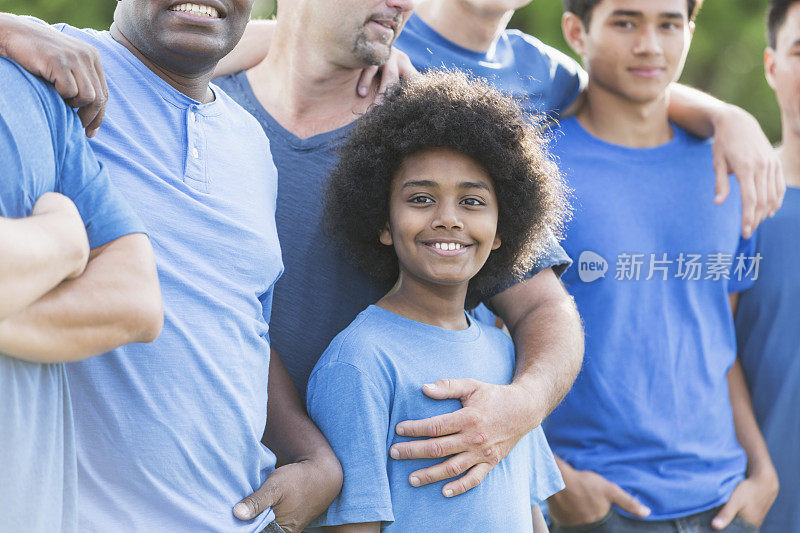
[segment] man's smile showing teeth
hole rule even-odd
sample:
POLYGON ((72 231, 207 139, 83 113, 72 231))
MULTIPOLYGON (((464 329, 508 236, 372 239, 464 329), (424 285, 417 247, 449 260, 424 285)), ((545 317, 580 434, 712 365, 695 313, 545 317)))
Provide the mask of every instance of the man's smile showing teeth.
POLYGON ((219 15, 217 11, 214 7, 198 4, 188 3, 184 3, 168 8, 172 11, 184 12, 196 16, 214 18, 219 18, 219 15))

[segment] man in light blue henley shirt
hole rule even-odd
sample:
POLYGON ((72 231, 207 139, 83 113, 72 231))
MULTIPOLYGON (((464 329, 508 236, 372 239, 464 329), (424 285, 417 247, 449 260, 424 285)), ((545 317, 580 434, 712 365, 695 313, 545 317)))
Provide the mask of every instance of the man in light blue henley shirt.
POLYGON ((58 31, 64 44, 79 40, 99 51, 110 94, 103 125, 91 142, 95 153, 141 218, 153 242, 164 302, 164 328, 158 339, 150 345, 130 344, 101 357, 69 366, 67 375, 73 396, 77 442, 80 532, 183 532, 216 531, 256 533, 271 527, 280 509, 270 509, 251 520, 239 521, 232 512, 236 503, 259 488, 276 468, 276 455, 261 442, 264 435, 285 462, 294 462, 301 453, 305 461, 277 475, 282 504, 291 505, 293 497, 321 511, 339 491, 338 470, 328 466, 309 483, 313 464, 336 461, 322 436, 305 416, 299 400, 287 396, 279 381, 270 384, 270 421, 266 436, 268 375, 281 364, 270 358, 269 322, 274 284, 283 268, 275 225, 276 175, 267 139, 258 123, 219 88, 209 83, 216 62, 236 43, 249 17, 252 0, 226 0, 201 9, 167 0, 123 0, 118 3, 111 31, 80 30, 64 25, 49 27, 29 21, 16 21, 30 37, 44 43, 58 31))

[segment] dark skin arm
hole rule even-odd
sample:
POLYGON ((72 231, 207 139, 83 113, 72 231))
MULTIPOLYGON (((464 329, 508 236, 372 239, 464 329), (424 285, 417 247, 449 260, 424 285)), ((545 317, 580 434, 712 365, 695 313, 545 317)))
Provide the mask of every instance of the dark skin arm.
POLYGON ((267 423, 262 441, 276 455, 278 467, 255 493, 246 497, 234 507, 234 515, 241 520, 250 520, 271 506, 278 524, 288 533, 299 533, 315 518, 325 510, 339 493, 342 483, 342 472, 341 467, 326 439, 306 413, 299 395, 277 352, 272 349, 269 368, 267 423))

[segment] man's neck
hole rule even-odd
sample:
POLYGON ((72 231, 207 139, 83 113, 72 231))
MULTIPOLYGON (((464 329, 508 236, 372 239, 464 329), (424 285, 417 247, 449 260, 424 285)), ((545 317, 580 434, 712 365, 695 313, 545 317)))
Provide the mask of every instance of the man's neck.
POLYGON ((375 305, 415 321, 451 330, 461 330, 468 327, 464 312, 465 299, 467 290, 467 283, 449 286, 435 285, 421 282, 401 273, 398 280, 393 289, 375 305))
POLYGON ((184 74, 171 71, 151 60, 133 45, 120 31, 116 24, 112 24, 110 30, 111 37, 124 46, 132 53, 149 69, 178 91, 193 99, 202 103, 207 103, 214 100, 214 95, 210 88, 209 83, 213 77, 213 65, 207 70, 194 74, 184 74))
POLYGON ((634 102, 620 95, 599 87, 590 80, 586 93, 586 102, 576 116, 587 131, 593 135, 607 142, 633 148, 646 148, 658 146, 667 143, 674 135, 668 120, 668 101, 666 93, 649 102, 634 102))
POLYGON ((783 141, 779 153, 783 168, 784 175, 787 185, 795 187, 800 187, 800 132, 794 132, 789 126, 784 126, 783 130, 783 141))
POLYGON ((428 0, 417 7, 416 13, 424 22, 438 33, 450 41, 464 48, 483 53, 488 52, 505 30, 507 25, 513 14, 513 10, 502 12, 489 12, 479 11, 466 5, 458 0, 428 0))
POLYGON ((302 32, 292 32, 279 24, 268 54, 263 61, 247 72, 247 76, 260 103, 279 124, 298 137, 305 138, 335 130, 354 121, 375 102, 377 83, 373 85, 373 92, 365 98, 357 95, 357 86, 362 69, 339 66, 324 56, 321 47, 316 47, 301 38, 302 32))

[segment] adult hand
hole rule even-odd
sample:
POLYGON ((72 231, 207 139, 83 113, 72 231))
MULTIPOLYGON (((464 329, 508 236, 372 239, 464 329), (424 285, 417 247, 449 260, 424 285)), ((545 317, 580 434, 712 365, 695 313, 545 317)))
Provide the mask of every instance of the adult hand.
POLYGON ((319 490, 319 484, 324 483, 333 467, 326 460, 316 461, 312 459, 282 466, 271 473, 264 483, 258 490, 235 505, 233 509, 234 516, 240 520, 251 520, 267 509, 271 507, 276 515, 275 521, 288 533, 300 533, 315 518, 328 508, 333 498, 320 498, 320 494, 326 494, 325 490, 319 490))
POLYGON ((102 122, 109 93, 103 72, 99 53, 95 48, 67 35, 63 34, 48 26, 10 14, 1 14, 0 19, 0 54, 14 60, 31 73, 41 77, 53 84, 56 90, 71 108, 78 108, 78 114, 88 137, 93 137, 102 122))
POLYGON ((369 94, 376 76, 380 75, 380 80, 377 93, 376 103, 380 103, 382 97, 390 86, 396 83, 401 79, 407 79, 419 75, 409 58, 405 53, 393 47, 389 59, 381 66, 371 66, 363 70, 357 86, 358 94, 362 97, 367 97, 369 94))
POLYGON ((82 274, 88 262, 90 251, 88 239, 82 219, 72 200, 61 194, 52 192, 48 192, 39 197, 32 210, 32 216, 47 216, 58 217, 58 222, 52 226, 58 235, 51 235, 56 246, 65 246, 65 257, 74 258, 75 269, 65 279, 74 279, 82 274))
POLYGON ((595 472, 576 470, 560 459, 558 462, 566 488, 548 499, 549 511, 554 521, 563 526, 569 526, 589 524, 599 521, 610 511, 612 504, 636 516, 643 518, 650 514, 650 509, 641 504, 638 500, 617 485, 607 480, 595 472))
POLYGON ((786 189, 782 169, 779 158, 754 117, 745 111, 735 106, 726 106, 714 118, 714 167, 716 175, 715 201, 718 205, 724 202, 730 192, 729 175, 734 174, 739 181, 742 199, 742 235, 746 238, 750 237, 757 226, 768 216, 772 216, 781 206, 786 189))
POLYGON ((505 457, 522 437, 539 425, 540 419, 535 416, 529 400, 529 394, 515 385, 495 385, 483 383, 472 379, 443 379, 433 384, 425 385, 422 392, 434 399, 456 398, 462 402, 462 409, 451 413, 421 420, 400 422, 395 429, 398 435, 414 437, 433 437, 428 439, 394 444, 390 449, 390 456, 395 459, 440 458, 451 456, 437 465, 413 472, 409 477, 410 484, 416 487, 466 474, 460 478, 445 485, 441 492, 447 497, 459 495, 476 486, 483 480, 487 473, 505 457))
POLYGON ((723 507, 712 521, 712 527, 716 530, 721 530, 728 526, 737 515, 756 527, 760 527, 766 515, 777 497, 779 486, 777 474, 772 470, 748 477, 738 484, 727 503, 723 507))

